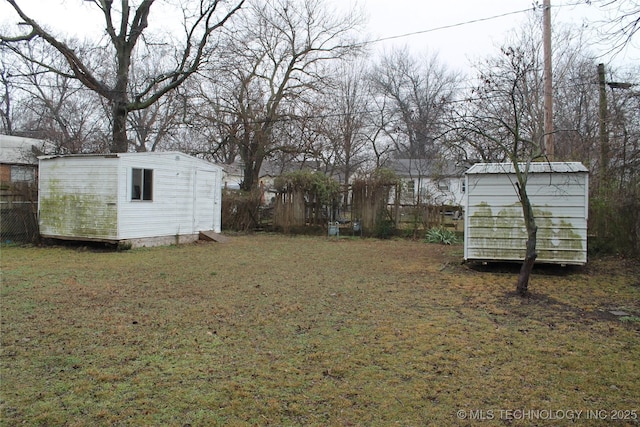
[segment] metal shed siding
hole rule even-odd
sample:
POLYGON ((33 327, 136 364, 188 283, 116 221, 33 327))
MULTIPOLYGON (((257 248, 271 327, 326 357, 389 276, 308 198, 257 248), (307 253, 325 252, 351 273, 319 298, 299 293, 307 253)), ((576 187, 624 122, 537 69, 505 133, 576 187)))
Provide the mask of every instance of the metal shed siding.
POLYGON ((214 213, 220 201, 216 194, 221 190, 220 178, 222 174, 221 171, 208 170, 204 169, 196 169, 194 195, 194 226, 196 230, 209 230, 220 231, 220 223, 216 224, 216 217, 214 213))
POLYGON ((116 162, 107 163, 102 157, 81 158, 68 157, 40 160, 39 195, 39 219, 40 233, 46 237, 99 239, 117 239, 117 183, 113 178, 116 173, 116 162))
MULTIPOLYGON (((588 172, 580 163, 546 163, 534 168, 529 173, 527 188, 533 207, 538 229, 537 240, 538 262, 568 264, 586 264, 587 244, 588 172)), ((466 173, 466 201, 464 257, 469 260, 500 261, 520 261, 524 259, 527 236, 520 203, 514 186, 516 179, 511 167, 493 164, 478 164, 466 173)))
POLYGON ((123 239, 141 238, 153 236, 167 236, 193 233, 192 226, 188 219, 192 216, 191 187, 193 183, 191 174, 185 163, 170 157, 154 155, 142 157, 136 156, 124 156, 121 162, 121 166, 118 177, 122 181, 119 202, 119 210, 121 220, 119 224, 119 236, 123 239), (133 168, 153 170, 153 177, 152 200, 148 201, 131 199, 132 173, 133 168))
POLYGON ((211 230, 219 232, 220 228, 216 226, 214 219, 220 217, 219 195, 214 205, 216 194, 221 192, 220 183, 221 169, 217 166, 183 154, 174 152, 152 153, 142 158, 134 154, 122 155, 119 174, 121 190, 119 194, 119 235, 121 239, 146 238, 144 237, 196 234, 200 231, 211 230), (153 169, 153 200, 149 201, 131 200, 132 168, 153 169), (209 185, 212 191, 207 194, 197 192, 197 188, 209 185), (215 178, 215 182, 208 184, 201 181, 215 178), (211 209, 200 208, 203 204, 211 209))

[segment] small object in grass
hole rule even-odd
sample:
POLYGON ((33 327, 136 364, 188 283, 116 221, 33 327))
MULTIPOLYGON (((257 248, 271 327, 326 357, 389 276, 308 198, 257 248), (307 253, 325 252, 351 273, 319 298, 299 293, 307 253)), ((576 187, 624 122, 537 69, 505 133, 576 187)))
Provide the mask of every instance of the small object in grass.
POLYGON ((610 313, 616 316, 629 316, 629 313, 626 312, 621 310, 611 310, 610 313))

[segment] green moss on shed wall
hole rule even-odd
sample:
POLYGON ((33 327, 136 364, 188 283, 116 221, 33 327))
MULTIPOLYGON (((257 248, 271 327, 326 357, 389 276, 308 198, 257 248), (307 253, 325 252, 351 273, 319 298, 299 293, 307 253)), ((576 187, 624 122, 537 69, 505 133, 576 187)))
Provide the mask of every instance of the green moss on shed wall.
MULTIPOLYGON (((497 208, 490 207, 485 201, 473 208, 469 221, 466 240, 470 259, 499 260, 519 260, 524 259, 527 236, 521 206, 518 202, 511 206, 501 208, 494 213, 497 208)), ((562 218, 554 218, 551 208, 535 207, 534 214, 538 228, 537 239, 537 248, 540 260, 555 262, 574 262, 579 263, 586 258, 584 239, 569 220, 562 218)))
POLYGON ((52 236, 109 239, 117 238, 117 198, 116 194, 105 196, 90 187, 73 192, 65 188, 59 180, 51 180, 46 182, 41 190, 40 208, 40 228, 42 234, 52 236))

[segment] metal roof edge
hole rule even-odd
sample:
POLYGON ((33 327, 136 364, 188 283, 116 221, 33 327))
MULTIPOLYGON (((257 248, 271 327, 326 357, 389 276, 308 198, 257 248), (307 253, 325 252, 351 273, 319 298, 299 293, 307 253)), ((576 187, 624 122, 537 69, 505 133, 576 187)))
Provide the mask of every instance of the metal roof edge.
MULTIPOLYGON (((588 169, 580 162, 535 162, 529 164, 529 173, 589 173, 588 169)), ((489 174, 516 173, 512 163, 476 163, 465 172, 466 175, 475 174, 489 174)), ((523 162, 519 164, 523 170, 526 168, 526 163, 523 162)))
POLYGON ((116 153, 86 153, 66 154, 46 155, 36 157, 40 160, 47 160, 59 158, 119 158, 141 156, 156 156, 160 155, 169 156, 179 156, 195 160, 213 166, 223 169, 221 165, 196 157, 180 151, 151 151, 147 152, 138 152, 116 153))

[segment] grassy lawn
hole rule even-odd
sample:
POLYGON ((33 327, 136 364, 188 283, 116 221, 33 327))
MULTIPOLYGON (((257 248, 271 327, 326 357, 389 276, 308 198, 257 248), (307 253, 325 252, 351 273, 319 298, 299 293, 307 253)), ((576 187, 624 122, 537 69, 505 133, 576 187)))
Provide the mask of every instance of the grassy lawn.
POLYGON ((2 247, 0 390, 1 425, 201 425, 337 425, 341 426, 506 425, 640 425, 640 275, 637 263, 617 259, 595 260, 583 268, 536 268, 530 286, 533 295, 525 300, 514 295, 517 268, 506 266, 477 268, 461 265, 462 247, 433 245, 413 241, 255 235, 235 237, 229 242, 111 252, 64 247, 2 247), (624 310, 629 316, 614 316, 610 310, 624 310), (611 420, 618 415, 627 421, 611 420))

